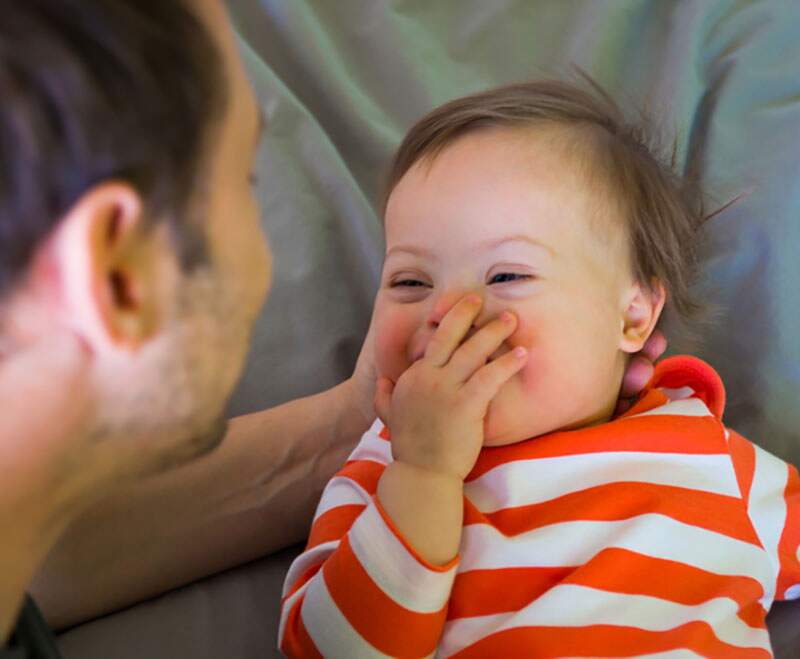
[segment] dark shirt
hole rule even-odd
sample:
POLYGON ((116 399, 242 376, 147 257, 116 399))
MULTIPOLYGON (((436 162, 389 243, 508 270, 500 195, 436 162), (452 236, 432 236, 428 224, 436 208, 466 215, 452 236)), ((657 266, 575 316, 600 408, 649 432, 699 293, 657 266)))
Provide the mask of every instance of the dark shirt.
POLYGON ((62 659, 62 656, 58 650, 55 638, 44 619, 40 611, 31 597, 26 595, 24 603, 8 646, 0 649, 0 659, 62 659))

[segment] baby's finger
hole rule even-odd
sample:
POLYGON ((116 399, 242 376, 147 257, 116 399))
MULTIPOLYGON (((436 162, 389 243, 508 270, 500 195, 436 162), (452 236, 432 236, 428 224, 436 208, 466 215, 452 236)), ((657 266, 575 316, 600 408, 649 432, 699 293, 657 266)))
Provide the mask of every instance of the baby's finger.
POLYGON ((499 318, 493 320, 482 328, 455 350, 446 368, 449 374, 459 382, 465 382, 479 369, 486 364, 487 360, 515 330, 517 325, 517 318, 511 313, 506 311, 501 314, 499 318))
POLYGON ((528 358, 528 351, 522 347, 518 347, 480 368, 466 383, 463 388, 463 392, 467 397, 487 405, 505 383, 514 375, 526 365, 528 358))
POLYGON ((471 327, 482 305, 482 299, 474 293, 463 298, 451 308, 442 320, 427 346, 424 357, 426 361, 436 366, 442 366, 450 360, 452 354, 462 341, 471 327))

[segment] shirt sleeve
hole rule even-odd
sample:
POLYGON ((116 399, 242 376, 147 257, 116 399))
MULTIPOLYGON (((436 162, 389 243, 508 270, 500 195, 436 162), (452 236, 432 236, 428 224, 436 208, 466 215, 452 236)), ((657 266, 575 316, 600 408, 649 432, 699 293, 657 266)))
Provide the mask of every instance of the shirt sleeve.
POLYGON ((0 647, 0 659, 61 659, 55 636, 48 626, 40 610, 30 595, 26 595, 14 629, 12 632, 8 647, 0 647))
POLYGON ((748 509, 748 513, 761 542, 773 563, 776 576, 774 587, 774 600, 800 599, 800 479, 796 468, 750 442, 734 431, 728 431, 729 443, 739 486, 748 509))
POLYGON ((402 536, 381 507, 375 495, 378 479, 391 459, 390 442, 378 435, 379 426, 374 426, 365 435, 345 466, 327 485, 317 510, 306 549, 292 564, 285 580, 279 632, 279 648, 290 657, 353 656, 428 656, 435 652, 445 621, 448 602, 457 566, 457 559, 445 566, 435 566, 422 559, 402 536))

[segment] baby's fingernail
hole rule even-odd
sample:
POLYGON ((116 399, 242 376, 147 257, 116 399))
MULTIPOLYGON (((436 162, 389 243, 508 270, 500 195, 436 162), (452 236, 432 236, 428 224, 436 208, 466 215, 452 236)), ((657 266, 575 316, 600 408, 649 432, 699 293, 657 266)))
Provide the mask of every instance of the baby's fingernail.
POLYGON ((526 348, 519 346, 514 349, 514 353, 517 358, 519 359, 523 358, 527 355, 527 351, 526 348))
POLYGON ((477 305, 481 303, 482 301, 480 297, 481 296, 475 295, 474 294, 467 297, 467 302, 472 305, 477 305))
POLYGON ((501 313, 500 317, 501 321, 507 324, 513 322, 514 318, 513 314, 507 311, 505 311, 501 313))

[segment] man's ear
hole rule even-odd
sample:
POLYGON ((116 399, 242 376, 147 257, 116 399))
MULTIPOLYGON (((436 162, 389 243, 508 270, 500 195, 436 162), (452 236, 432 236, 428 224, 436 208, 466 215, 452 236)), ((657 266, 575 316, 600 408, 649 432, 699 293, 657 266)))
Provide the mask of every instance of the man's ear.
POLYGON ((639 282, 634 283, 628 292, 624 304, 623 317, 621 323, 620 349, 627 353, 635 353, 640 351, 656 326, 662 312, 666 299, 666 291, 660 281, 654 279, 649 287, 643 285, 639 282))
POLYGON ((112 347, 136 350, 156 332, 163 317, 169 282, 164 277, 170 270, 164 266, 175 259, 160 231, 147 227, 141 197, 131 185, 121 182, 106 182, 95 187, 82 196, 61 220, 52 241, 45 248, 45 257, 57 274, 59 295, 63 296, 61 308, 69 317, 69 324, 95 348, 112 347))

